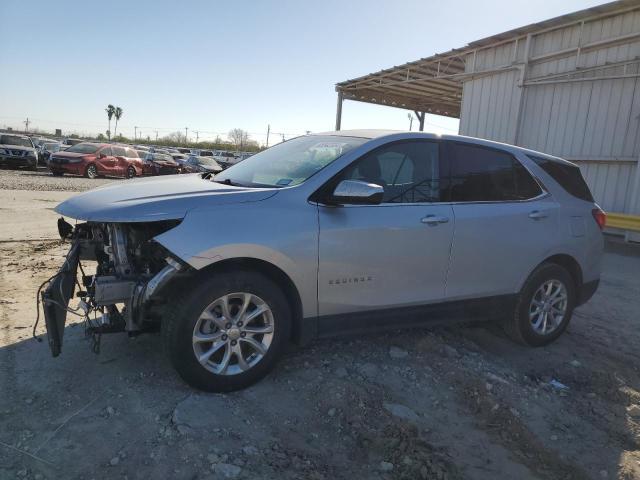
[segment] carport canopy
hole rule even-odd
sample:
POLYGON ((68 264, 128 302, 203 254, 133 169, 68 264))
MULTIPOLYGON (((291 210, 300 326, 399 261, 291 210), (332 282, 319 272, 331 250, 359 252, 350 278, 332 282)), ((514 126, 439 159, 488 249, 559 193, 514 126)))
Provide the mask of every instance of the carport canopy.
POLYGON ((462 55, 465 49, 460 49, 411 62, 353 79, 338 83, 335 88, 338 93, 338 102, 336 118, 336 131, 341 129, 342 104, 344 99, 396 107, 414 111, 420 123, 420 131, 424 126, 424 114, 428 113, 456 118, 460 117, 462 94, 462 84, 459 77, 464 75, 465 65, 462 55))

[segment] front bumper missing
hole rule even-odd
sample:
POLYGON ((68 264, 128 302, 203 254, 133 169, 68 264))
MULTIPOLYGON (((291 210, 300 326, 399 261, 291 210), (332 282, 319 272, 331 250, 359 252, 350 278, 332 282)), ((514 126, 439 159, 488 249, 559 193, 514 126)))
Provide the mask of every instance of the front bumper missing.
POLYGON ((57 357, 60 354, 62 345, 69 301, 74 294, 80 251, 80 242, 76 240, 72 245, 63 265, 50 282, 48 286, 42 293, 42 300, 47 332, 48 341, 53 357, 57 357))

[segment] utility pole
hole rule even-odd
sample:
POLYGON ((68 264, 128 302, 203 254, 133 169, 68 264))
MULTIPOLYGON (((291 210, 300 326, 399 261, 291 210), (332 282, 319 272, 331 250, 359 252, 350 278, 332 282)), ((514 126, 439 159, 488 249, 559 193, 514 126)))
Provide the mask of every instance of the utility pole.
POLYGON ((269 147, 269 143, 270 127, 270 123, 268 126, 266 140, 266 146, 267 148, 269 147))
POLYGON ((137 128, 139 127, 135 126, 134 127, 134 141, 138 140, 137 139, 137 128))
POLYGON ((158 132, 159 131, 155 130, 155 139, 157 143, 158 137, 158 132))
POLYGON ((185 127, 185 146, 188 142, 188 127, 185 127))
POLYGON ((410 112, 408 115, 408 117, 410 121, 410 126, 409 131, 413 130, 412 129, 413 116, 410 112))
POLYGON ((194 131, 196 135, 196 143, 198 143, 199 139, 199 131, 194 131))
POLYGON ((25 122, 23 122, 25 125, 25 129, 27 133, 29 130, 29 124, 30 122, 28 116, 25 122))
POLYGON ((285 139, 285 135, 284 133, 280 134, 282 135, 282 142, 283 142, 287 141, 285 139))

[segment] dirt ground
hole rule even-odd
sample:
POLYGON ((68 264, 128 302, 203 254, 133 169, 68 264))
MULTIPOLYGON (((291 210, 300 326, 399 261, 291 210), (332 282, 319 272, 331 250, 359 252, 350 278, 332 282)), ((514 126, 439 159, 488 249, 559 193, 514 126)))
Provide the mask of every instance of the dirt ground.
MULTIPOLYGON (((318 341, 303 349, 292 348, 272 374, 254 387, 232 394, 203 394, 189 388, 177 377, 163 354, 159 335, 146 335, 131 339, 123 334, 103 336, 101 354, 93 354, 80 323, 68 325, 62 356, 52 359, 47 344, 30 338, 35 317, 35 295, 38 285, 57 270, 67 249, 56 239, 54 205, 71 192, 30 191, 0 188, 0 478, 146 479, 151 478, 202 479, 227 478, 258 479, 499 479, 637 479, 640 471, 640 248, 609 244, 600 288, 592 300, 577 310, 566 334, 550 347, 531 349, 512 344, 497 328, 484 324, 408 330, 362 337, 318 341)), ((36 331, 42 337, 43 324, 36 331)))

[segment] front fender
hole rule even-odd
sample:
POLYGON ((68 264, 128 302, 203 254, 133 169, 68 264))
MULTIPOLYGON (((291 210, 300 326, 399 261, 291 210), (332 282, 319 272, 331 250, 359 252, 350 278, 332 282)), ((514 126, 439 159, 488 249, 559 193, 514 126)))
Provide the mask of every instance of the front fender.
POLYGON ((316 206, 305 203, 293 205, 274 198, 251 204, 240 204, 208 209, 197 209, 188 213, 179 226, 158 236, 155 240, 192 267, 199 270, 221 261, 238 258, 249 258, 265 261, 280 269, 292 280, 300 294, 304 318, 317 315, 318 222, 316 206))

